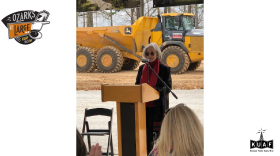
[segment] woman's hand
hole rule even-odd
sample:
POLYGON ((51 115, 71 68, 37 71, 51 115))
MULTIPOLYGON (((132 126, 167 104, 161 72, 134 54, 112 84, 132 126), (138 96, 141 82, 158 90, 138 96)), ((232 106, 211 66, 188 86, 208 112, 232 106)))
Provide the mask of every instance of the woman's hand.
MULTIPOLYGON (((162 92, 166 91, 167 89, 165 85, 164 87, 160 88, 155 88, 157 91, 161 93, 162 92)), ((168 88, 168 90, 169 90, 169 89, 168 88)))
POLYGON ((96 145, 92 145, 91 149, 89 153, 89 156, 102 156, 101 146, 102 147, 101 145, 100 147, 98 142, 96 145))

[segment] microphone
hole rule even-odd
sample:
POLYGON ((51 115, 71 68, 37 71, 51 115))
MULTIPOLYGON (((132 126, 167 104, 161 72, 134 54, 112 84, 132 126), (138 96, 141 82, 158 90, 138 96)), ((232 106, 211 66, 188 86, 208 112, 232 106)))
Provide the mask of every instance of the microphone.
POLYGON ((142 62, 145 63, 149 62, 149 59, 147 58, 145 59, 143 59, 142 62))

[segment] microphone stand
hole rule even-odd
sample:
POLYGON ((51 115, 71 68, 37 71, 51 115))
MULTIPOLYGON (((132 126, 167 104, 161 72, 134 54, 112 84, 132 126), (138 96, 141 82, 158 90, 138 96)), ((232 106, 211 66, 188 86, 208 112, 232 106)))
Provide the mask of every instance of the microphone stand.
MULTIPOLYGON (((147 65, 149 69, 151 69, 154 74, 159 78, 157 79, 160 79, 162 83, 166 86, 167 89, 169 89, 173 96, 177 99, 179 98, 171 91, 171 90, 167 85, 157 74, 148 63, 149 62, 144 63, 147 65)), ((165 95, 165 90, 164 93, 165 95)), ((149 73, 148 74, 149 76, 149 73)))

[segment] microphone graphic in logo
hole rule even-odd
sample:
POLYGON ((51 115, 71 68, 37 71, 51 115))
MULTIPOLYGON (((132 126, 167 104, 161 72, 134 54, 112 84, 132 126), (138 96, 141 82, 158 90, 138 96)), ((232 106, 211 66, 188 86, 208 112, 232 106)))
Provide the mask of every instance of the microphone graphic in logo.
POLYGON ((44 10, 42 11, 38 14, 37 15, 33 24, 32 24, 30 37, 33 39, 38 39, 42 38, 42 33, 39 31, 42 29, 43 25, 51 23, 49 21, 45 21, 48 19, 49 14, 50 13, 44 10))

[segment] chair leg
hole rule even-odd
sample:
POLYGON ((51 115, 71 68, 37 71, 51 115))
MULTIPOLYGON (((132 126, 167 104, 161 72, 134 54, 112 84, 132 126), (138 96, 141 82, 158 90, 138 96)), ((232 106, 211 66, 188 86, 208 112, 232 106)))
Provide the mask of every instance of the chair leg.
POLYGON ((114 156, 113 146, 112 137, 111 135, 110 145, 111 143, 111 156, 114 156))
POLYGON ((90 153, 91 145, 90 135, 87 135, 88 141, 88 147, 90 153))
POLYGON ((109 134, 107 147, 107 152, 106 156, 109 156, 109 152, 110 144, 110 136, 109 134))

